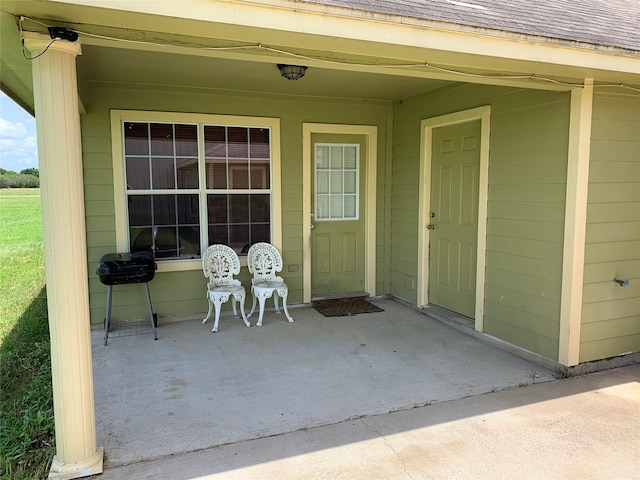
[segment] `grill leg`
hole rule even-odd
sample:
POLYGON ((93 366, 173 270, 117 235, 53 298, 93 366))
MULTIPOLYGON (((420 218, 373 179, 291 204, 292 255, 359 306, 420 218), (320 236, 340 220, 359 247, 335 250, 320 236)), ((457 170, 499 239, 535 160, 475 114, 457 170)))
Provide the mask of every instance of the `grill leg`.
POLYGON ((149 283, 145 282, 145 286, 149 311, 151 324, 153 330, 154 336, 154 340, 157 340, 157 334, 155 321, 154 316, 149 289, 148 284, 149 283))
POLYGON ((104 323, 104 346, 107 346, 109 326, 111 317, 111 313, 112 291, 112 285, 109 285, 107 292, 107 306, 106 315, 104 323))

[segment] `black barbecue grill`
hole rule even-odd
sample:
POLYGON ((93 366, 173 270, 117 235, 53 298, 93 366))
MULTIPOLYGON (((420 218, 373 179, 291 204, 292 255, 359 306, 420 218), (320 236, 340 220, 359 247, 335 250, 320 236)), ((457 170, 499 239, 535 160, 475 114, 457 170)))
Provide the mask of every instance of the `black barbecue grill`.
POLYGON ((107 297, 107 309, 104 324, 105 331, 104 338, 104 345, 107 345, 111 313, 112 289, 114 285, 144 283, 145 287, 150 317, 154 337, 157 341, 157 333, 156 329, 157 321, 157 317, 153 312, 148 283, 154 278, 157 267, 152 252, 142 251, 141 252, 125 253, 111 253, 104 255, 101 259, 96 272, 101 282, 108 286, 107 297))

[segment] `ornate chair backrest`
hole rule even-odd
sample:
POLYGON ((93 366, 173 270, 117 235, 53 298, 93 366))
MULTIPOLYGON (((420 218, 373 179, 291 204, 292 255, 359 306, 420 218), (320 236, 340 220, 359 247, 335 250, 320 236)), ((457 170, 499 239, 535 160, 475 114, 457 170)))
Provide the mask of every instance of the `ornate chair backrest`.
POLYGON ((282 281, 284 280, 280 277, 275 274, 283 269, 283 263, 282 258, 277 248, 270 244, 265 242, 260 242, 252 245, 247 256, 248 267, 249 271, 253 276, 252 282, 267 281, 282 281))
POLYGON ((240 262, 237 254, 233 249, 225 245, 219 244, 208 246, 202 257, 202 262, 204 275, 209 279, 209 284, 213 286, 232 285, 240 285, 241 281, 232 278, 240 272, 240 262))

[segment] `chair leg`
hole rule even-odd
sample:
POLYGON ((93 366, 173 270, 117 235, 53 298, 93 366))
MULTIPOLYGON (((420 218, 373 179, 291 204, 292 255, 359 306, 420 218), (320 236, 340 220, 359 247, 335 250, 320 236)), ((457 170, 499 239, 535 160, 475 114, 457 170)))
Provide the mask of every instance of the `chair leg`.
POLYGON ((287 308, 287 303, 288 291, 284 290, 282 297, 283 303, 283 308, 285 315, 290 323, 294 322, 293 318, 290 315, 287 308))
MULTIPOLYGON (((276 306, 278 301, 277 299, 278 297, 282 298, 282 307, 289 323, 293 323, 293 317, 292 319, 290 314, 289 316, 289 311, 287 308, 287 298, 289 295, 289 289, 287 288, 282 288, 276 291, 276 306)), ((279 310, 278 313, 280 313, 279 310)))
POLYGON ((212 329, 212 332, 218 332, 218 325, 220 317, 220 312, 221 308, 222 300, 218 298, 216 298, 215 300, 214 298, 215 314, 215 320, 214 325, 212 329))
POLYGON ((259 301, 259 316, 258 321, 255 326, 261 327, 262 325, 263 316, 264 312, 264 308, 266 300, 263 296, 260 296, 259 301))
POLYGON ((208 310, 208 312, 205 318, 202 320, 202 324, 205 324, 209 319, 211 315, 213 307, 213 303, 212 303, 208 294, 207 292, 208 310))
POLYGON ((256 297, 253 286, 251 288, 251 294, 253 299, 252 303, 252 307, 247 317, 250 318, 254 312, 256 305, 256 297))
POLYGON ((279 298, 278 300, 279 295, 276 291, 274 296, 273 294, 274 302, 274 307, 277 314, 282 313, 280 312, 279 303, 279 298))
POLYGON ((233 303, 234 307, 234 313, 235 311, 235 302, 237 301, 240 305, 240 309, 243 321, 247 327, 251 327, 251 325, 246 316, 244 308, 245 298, 244 294, 240 295, 237 296, 237 298, 234 294, 234 299, 233 303))

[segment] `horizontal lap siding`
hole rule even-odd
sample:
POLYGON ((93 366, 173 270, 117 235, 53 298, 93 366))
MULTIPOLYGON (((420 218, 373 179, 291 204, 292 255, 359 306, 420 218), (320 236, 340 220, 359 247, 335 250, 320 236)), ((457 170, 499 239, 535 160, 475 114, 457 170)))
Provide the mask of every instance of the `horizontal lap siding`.
POLYGON ((557 360, 568 142, 569 94, 484 86, 460 85, 431 95, 404 101, 396 107, 394 122, 392 207, 392 229, 391 293, 416 303, 418 194, 420 123, 422 119, 491 104, 491 127, 487 232, 485 315, 485 332, 557 360))
POLYGON ((595 94, 593 110, 586 237, 580 356, 580 362, 602 359, 626 353, 640 351, 640 101, 638 97, 595 94), (629 279, 629 287, 620 287, 612 278, 629 279))
MULTIPOLYGON (((485 332, 553 359, 557 359, 558 349, 560 301, 568 142, 569 96, 550 93, 536 93, 537 102, 527 105, 520 98, 506 99, 503 109, 492 111, 486 267, 485 332)), ((528 93, 523 92, 516 97, 527 97, 528 93)))
MULTIPOLYGON (((116 88, 100 85, 83 85, 80 91, 88 112, 81 117, 86 211, 91 322, 101 324, 105 315, 106 287, 100 283, 95 272, 101 255, 115 250, 115 222, 110 123, 110 109, 235 115, 280 118, 281 142, 282 226, 284 273, 289 289, 289 303, 302 302, 303 278, 303 251, 302 224, 309 219, 302 219, 302 123, 307 122, 341 124, 374 125, 378 126, 378 205, 384 205, 386 164, 386 150, 388 106, 380 102, 323 100, 299 98, 293 100, 280 96, 272 97, 228 96, 211 93, 195 93, 177 88, 170 91, 116 88)), ((205 279, 200 269, 184 272, 158 273, 150 285, 153 307, 160 317, 206 313, 205 279)), ((113 305, 114 319, 142 318, 148 313, 145 296, 139 285, 122 285, 114 288, 113 305)), ((377 266, 384 265, 384 231, 378 231, 377 266)), ((386 272, 378 267, 376 283, 380 287, 389 283, 386 272)), ((239 277, 248 290, 250 279, 244 267, 239 277)), ((378 209, 377 225, 385 227, 384 210, 378 209)))

